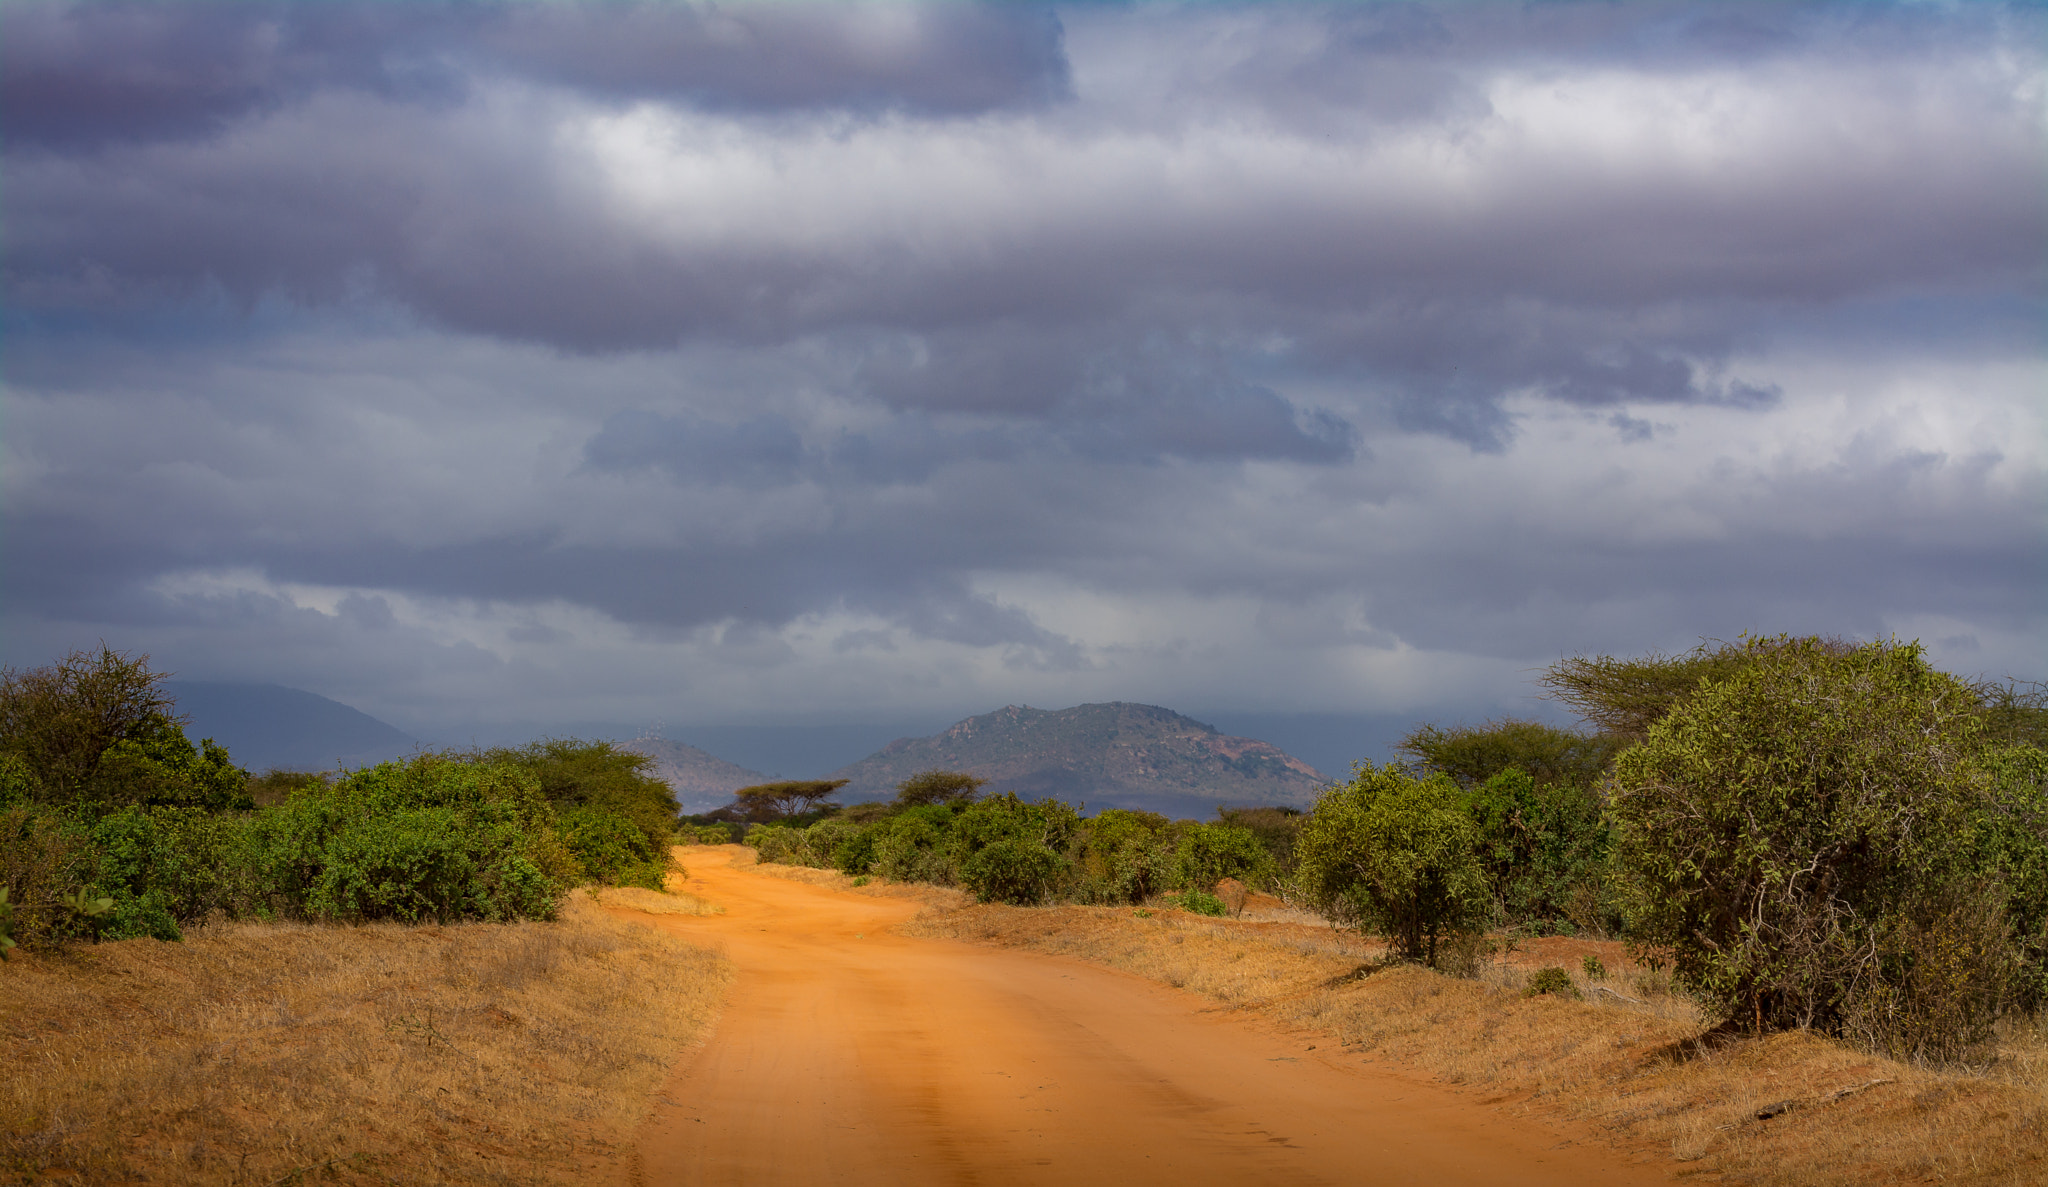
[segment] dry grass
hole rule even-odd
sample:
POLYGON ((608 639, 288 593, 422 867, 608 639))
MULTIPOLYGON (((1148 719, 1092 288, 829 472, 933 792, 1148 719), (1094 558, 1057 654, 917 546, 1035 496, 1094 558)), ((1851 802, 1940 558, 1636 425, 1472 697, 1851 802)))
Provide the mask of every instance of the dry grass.
POLYGON ((577 894, 554 923, 425 927, 228 924, 196 929, 182 945, 143 940, 79 947, 0 966, 0 1183, 73 1176, 77 1181, 281 1184, 289 1182, 519 1183, 621 1180, 632 1132, 679 1051, 708 1028, 731 975, 724 957, 612 917, 577 894))
POLYGON ((1475 978, 1456 979, 1413 966, 1383 965, 1380 946, 1325 926, 1207 918, 1168 911, 1073 907, 1031 910, 985 905, 926 914, 901 929, 911 934, 966 939, 1085 958, 1185 989, 1309 1032, 1331 1036, 1358 1059, 1425 1074, 1479 1097, 1482 1104, 1560 1116, 1618 1146, 1669 1164, 1677 1176, 1788 1187, 1919 1182, 2026 1184, 2048 1183, 2048 1037, 2032 1024, 2007 1028, 1995 1064, 1977 1072, 1907 1067, 1806 1033, 1702 1043, 1703 1022, 1688 1001, 1671 993, 1667 978, 1626 962, 1618 944, 1556 938, 1530 941, 1481 961, 1475 978), (1564 966, 1587 1000, 1521 995, 1530 972, 1543 965, 1564 966), (1580 970, 1585 954, 1598 955, 1609 975, 1594 983, 1580 970), (1760 1107, 1784 1100, 1794 1108, 1766 1122, 1753 1117, 1760 1107), (1888 1080, 1830 1104, 1822 1097, 1875 1080, 1888 1080))
MULTIPOLYGON (((689 893, 673 888, 664 893, 637 887, 608 887, 587 892, 596 901, 605 906, 632 910, 654 915, 676 915, 699 916, 724 914, 724 907, 689 893)), ((681 881, 671 876, 671 884, 681 881)))

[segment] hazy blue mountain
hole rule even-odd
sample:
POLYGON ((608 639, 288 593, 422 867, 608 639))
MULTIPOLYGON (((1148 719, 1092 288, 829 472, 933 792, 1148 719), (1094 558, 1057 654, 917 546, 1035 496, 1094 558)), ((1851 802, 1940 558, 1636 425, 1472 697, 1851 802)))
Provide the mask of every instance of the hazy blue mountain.
POLYGON ((1399 758, 1393 746, 1421 722, 1446 720, 1426 714, 1360 714, 1241 712, 1225 709, 1193 714, 1226 732, 1266 740, 1335 778, 1348 778, 1354 764, 1363 761, 1380 764, 1399 758))
POLYGON ((1328 780, 1317 770, 1266 742, 1224 734, 1208 725, 1160 707, 1118 702, 1051 711, 1015 706, 963 720, 934 737, 900 739, 867 758, 831 774, 850 781, 840 796, 847 801, 887 797, 898 783, 919 771, 936 767, 964 771, 990 779, 988 791, 1014 791, 1028 798, 1054 796, 1091 807, 1137 807, 1178 816, 1207 816, 1219 804, 1272 804, 1307 807, 1328 780))
POLYGON ((771 781, 769 776, 727 761, 693 746, 657 737, 642 737, 620 744, 620 749, 646 755, 655 760, 654 775, 670 784, 684 813, 699 813, 725 806, 732 801, 732 793, 741 787, 771 781))
POLYGON ((208 736, 227 748, 237 765, 258 774, 268 769, 331 770, 338 765, 352 768, 406 755, 420 747, 418 741, 394 727, 342 703, 305 691, 276 685, 223 682, 169 681, 164 686, 189 721, 185 732, 195 741, 208 736))

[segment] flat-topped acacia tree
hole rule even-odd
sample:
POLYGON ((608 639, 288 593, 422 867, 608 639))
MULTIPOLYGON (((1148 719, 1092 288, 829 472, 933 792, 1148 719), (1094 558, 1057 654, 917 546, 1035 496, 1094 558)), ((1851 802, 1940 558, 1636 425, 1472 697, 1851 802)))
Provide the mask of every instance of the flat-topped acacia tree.
POLYGON ((735 803, 744 810, 749 819, 783 819, 813 810, 835 791, 849 782, 845 779, 780 781, 740 788, 735 793, 735 803))

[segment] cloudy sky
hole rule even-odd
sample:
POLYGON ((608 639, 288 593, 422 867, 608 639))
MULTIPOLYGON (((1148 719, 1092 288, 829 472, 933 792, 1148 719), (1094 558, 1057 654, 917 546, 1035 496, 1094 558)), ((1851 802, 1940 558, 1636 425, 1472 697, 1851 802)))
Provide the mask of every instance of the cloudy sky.
POLYGON ((324 693, 426 735, 503 723, 668 722, 672 727, 945 720, 1001 706, 1130 699, 1213 713, 1463 719, 1532 709, 1531 672, 1565 654, 1676 649, 1753 630, 1919 637, 1953 671, 2048 677, 2048 432, 2044 432, 2043 273, 2048 257, 2048 21, 2034 4, 735 4, 7 3, 0 10, 0 170, 4 170, 4 656, 18 666, 103 639, 189 678, 270 681, 324 693))

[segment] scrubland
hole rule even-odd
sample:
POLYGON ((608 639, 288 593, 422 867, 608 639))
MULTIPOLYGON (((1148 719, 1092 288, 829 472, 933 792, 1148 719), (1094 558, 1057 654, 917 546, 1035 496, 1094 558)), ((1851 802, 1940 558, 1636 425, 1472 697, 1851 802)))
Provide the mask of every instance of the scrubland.
POLYGON ((1466 978, 1385 960, 1384 948, 1351 932, 1299 923, 1211 919, 1179 912, 1076 906, 1031 909, 984 904, 928 912, 902 929, 913 935, 997 944, 1090 960, 1204 995, 1216 1004, 1336 1043, 1347 1057, 1456 1086, 1480 1105, 1548 1115, 1671 1169, 1679 1178, 1789 1186, 1924 1182, 2035 1184, 2048 1180, 2048 1037, 2029 1021, 2005 1025, 1981 1067, 1931 1068, 1900 1064, 1806 1032, 1779 1033, 1760 1039, 1711 1033, 1690 1001, 1672 992, 1668 976, 1629 962, 1619 943, 1551 937, 1480 956, 1466 978), (1582 998, 1522 995, 1530 973, 1541 966, 1565 967, 1582 998), (1588 953, 1605 965, 1606 977, 1591 981, 1582 969, 1588 953), (1777 1104, 1785 1111, 1764 1121, 1755 1114, 1777 1104))
MULTIPOLYGON (((467 923, 429 926, 222 922, 189 930, 182 944, 139 939, 16 955, 0 971, 0 1080, 0 1181, 243 1183, 517 1183, 625 1181, 632 1133, 679 1052, 709 1028, 732 974, 723 956, 618 919, 578 892, 553 922, 467 923)), ((612 888, 601 893, 637 909, 701 910, 696 901, 612 888)))

